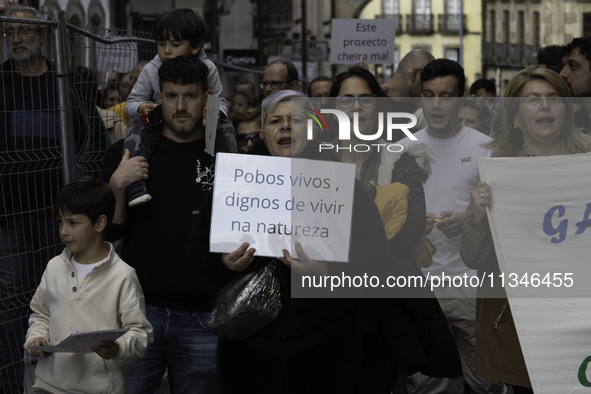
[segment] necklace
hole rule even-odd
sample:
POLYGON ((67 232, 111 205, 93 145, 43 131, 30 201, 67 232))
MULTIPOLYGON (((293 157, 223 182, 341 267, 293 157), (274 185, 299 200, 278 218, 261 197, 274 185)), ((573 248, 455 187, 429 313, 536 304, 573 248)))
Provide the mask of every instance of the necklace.
POLYGON ((535 157, 536 155, 531 152, 528 148, 524 142, 523 147, 526 153, 529 157, 535 157))
MULTIPOLYGON (((531 152, 528 148, 524 142, 523 147, 526 153, 530 157, 536 157, 536 155, 531 152)), ((565 154, 567 154, 567 155, 571 154, 570 150, 568 148, 566 149, 565 150, 565 154)))

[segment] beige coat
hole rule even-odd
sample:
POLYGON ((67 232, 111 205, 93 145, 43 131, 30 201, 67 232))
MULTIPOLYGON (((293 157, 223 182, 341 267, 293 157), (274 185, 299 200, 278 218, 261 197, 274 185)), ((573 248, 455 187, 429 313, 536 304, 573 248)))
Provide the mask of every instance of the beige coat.
POLYGON ((44 337, 52 347, 56 345, 74 332, 94 331, 129 327, 131 330, 116 340, 120 350, 113 360, 104 360, 95 353, 76 354, 72 353, 55 353, 50 357, 40 359, 36 369, 36 378, 34 386, 58 394, 67 393, 104 394, 124 394, 126 390, 126 382, 130 363, 144 355, 153 340, 153 330, 145 315, 144 296, 134 269, 123 262, 112 248, 108 260, 95 268, 84 279, 81 285, 78 285, 75 270, 70 261, 71 255, 65 248, 62 254, 52 259, 48 264, 38 288, 31 302, 32 314, 29 321, 30 326, 27 333, 26 343, 37 337, 44 337))
POLYGON ((531 384, 528 374, 508 301, 499 279, 500 272, 490 229, 488 223, 475 223, 472 219, 472 203, 470 202, 465 215, 460 254, 466 266, 478 270, 479 278, 486 272, 487 277, 492 272, 496 281, 492 287, 489 279, 484 282, 484 286, 478 289, 478 297, 476 305, 476 345, 474 371, 481 377, 514 385, 531 388, 531 384))
POLYGON ((116 112, 110 110, 102 109, 97 106, 97 110, 99 113, 104 124, 107 129, 109 137, 111 144, 114 144, 121 139, 124 139, 126 136, 127 130, 126 126, 116 112))

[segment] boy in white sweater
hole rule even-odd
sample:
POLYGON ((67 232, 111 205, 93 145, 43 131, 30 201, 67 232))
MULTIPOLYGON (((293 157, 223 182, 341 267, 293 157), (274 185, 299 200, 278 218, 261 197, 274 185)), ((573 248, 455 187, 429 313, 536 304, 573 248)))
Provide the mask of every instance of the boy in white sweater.
POLYGON ((58 218, 60 236, 66 247, 62 254, 52 259, 48 264, 38 288, 31 302, 32 313, 25 343, 29 346, 55 346, 72 333, 125 328, 130 330, 114 341, 103 342, 98 346, 92 348, 93 353, 48 353, 37 350, 27 350, 28 354, 40 358, 35 372, 36 376, 33 393, 49 393, 56 394, 76 392, 125 394, 130 363, 144 355, 153 339, 152 327, 145 316, 144 296, 134 269, 120 259, 110 243, 104 241, 104 230, 113 217, 115 206, 115 197, 111 189, 100 179, 85 177, 72 182, 63 188, 54 199, 54 212, 58 218))

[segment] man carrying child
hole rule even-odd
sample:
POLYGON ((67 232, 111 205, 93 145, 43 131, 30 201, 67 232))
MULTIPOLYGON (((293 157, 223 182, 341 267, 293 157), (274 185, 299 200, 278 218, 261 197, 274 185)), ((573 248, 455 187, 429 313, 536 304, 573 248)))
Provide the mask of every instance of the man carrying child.
MULTIPOLYGON (((157 44, 158 54, 143 69, 127 100, 126 111, 129 117, 133 119, 153 109, 143 123, 154 123, 154 119, 159 120, 156 95, 159 90, 158 70, 165 63, 179 56, 188 56, 198 58, 207 68, 207 87, 213 96, 223 97, 222 83, 217 69, 214 63, 208 59, 203 49, 203 45, 207 34, 204 22, 192 9, 171 9, 158 17, 154 23, 152 35, 157 44)), ((156 131, 149 132, 145 130, 140 134, 134 123, 130 123, 124 147, 129 150, 132 157, 143 155, 143 151, 150 151, 158 137, 156 131)), ((140 205, 149 202, 152 198, 145 181, 141 180, 130 185, 127 191, 127 198, 130 206, 140 205)), ((222 98, 220 106, 221 123, 228 140, 228 152, 238 152, 232 125, 228 120, 228 109, 226 100, 222 98)))
MULTIPOLYGON (((146 296, 148 321, 154 326, 155 339, 146 356, 132 365, 128 383, 128 394, 148 394, 157 391, 167 368, 172 391, 178 394, 189 393, 213 393, 217 391, 215 361, 217 337, 206 328, 212 309, 211 301, 221 285, 219 275, 200 272, 198 264, 185 260, 186 241, 205 196, 212 186, 212 157, 204 151, 205 143, 202 113, 209 93, 207 82, 208 67, 193 56, 181 56, 164 63, 158 71, 160 86, 157 96, 162 112, 162 124, 151 129, 158 137, 148 158, 138 156, 130 159, 127 149, 122 159, 123 143, 116 144, 107 151, 103 178, 108 179, 118 201, 110 240, 124 237, 122 256, 136 270, 146 296), (151 195, 155 198, 148 204, 131 207, 127 205, 126 188, 135 181, 149 179, 151 195)), ((138 126, 143 134, 149 126, 138 126)))

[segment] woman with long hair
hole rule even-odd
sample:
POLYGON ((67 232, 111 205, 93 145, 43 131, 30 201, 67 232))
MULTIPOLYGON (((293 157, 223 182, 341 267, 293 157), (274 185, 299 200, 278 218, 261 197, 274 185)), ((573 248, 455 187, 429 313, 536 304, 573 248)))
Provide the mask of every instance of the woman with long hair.
MULTIPOLYGON (((362 323, 363 361, 358 386, 358 393, 391 393, 399 371, 405 371, 410 374, 419 371, 434 377, 456 377, 462 373, 459 358, 453 339, 438 302, 428 290, 421 293, 391 289, 389 296, 393 298, 366 300, 361 301, 360 315, 362 323)), ((387 149, 394 144, 381 139, 367 142, 352 131, 351 139, 333 142, 340 145, 339 154, 343 162, 355 164, 357 177, 361 184, 374 192, 376 196, 375 201, 380 211, 388 239, 390 255, 388 274, 397 276, 422 275, 420 267, 430 265, 433 248, 425 236, 426 210, 423 183, 429 176, 431 160, 425 144, 418 144, 406 151, 397 148, 387 149), (360 144, 371 146, 369 151, 346 147, 360 144)), ((396 102, 386 95, 373 75, 369 71, 359 67, 353 67, 336 77, 329 96, 334 97, 333 107, 347 114, 352 121, 357 120, 353 126, 362 135, 375 135, 378 128, 379 117, 388 112, 396 112, 396 102)))
POLYGON ((490 104, 494 104, 494 100, 480 97, 468 97, 460 108, 458 116, 459 123, 465 126, 481 132, 487 135, 491 135, 491 129, 495 115, 495 111, 490 104))

